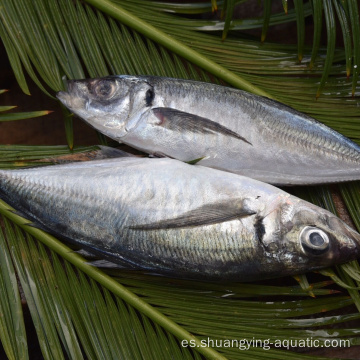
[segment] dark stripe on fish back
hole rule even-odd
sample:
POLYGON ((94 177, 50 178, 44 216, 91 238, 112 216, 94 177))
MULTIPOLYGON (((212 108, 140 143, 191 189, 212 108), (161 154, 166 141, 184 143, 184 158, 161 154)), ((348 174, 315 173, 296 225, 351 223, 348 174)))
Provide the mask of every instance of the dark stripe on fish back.
POLYGON ((235 132, 220 124, 209 119, 185 112, 170 108, 154 108, 152 110, 155 116, 161 121, 159 125, 167 128, 173 131, 182 133, 184 131, 203 134, 214 134, 216 133, 232 137, 243 141, 251 145, 253 145, 243 137, 235 132))

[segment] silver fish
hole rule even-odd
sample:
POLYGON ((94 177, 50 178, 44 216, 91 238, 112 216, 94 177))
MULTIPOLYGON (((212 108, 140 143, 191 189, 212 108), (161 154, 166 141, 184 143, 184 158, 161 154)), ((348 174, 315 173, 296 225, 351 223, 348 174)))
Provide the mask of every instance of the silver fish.
POLYGON ((122 75, 96 79, 68 81, 68 92, 60 92, 56 95, 64 105, 99 131, 114 139, 150 154, 159 154, 185 161, 203 158, 198 164, 251 177, 264 182, 281 185, 310 184, 347 181, 360 179, 360 147, 350 140, 306 115, 275 101, 239 90, 207 83, 149 76, 132 76, 122 75))
POLYGON ((201 166, 192 166, 173 159, 163 158, 158 159, 131 157, 0 172, 0 197, 40 227, 75 243, 89 251, 99 254, 104 258, 131 267, 140 268, 177 277, 247 281, 296 274, 356 259, 360 253, 360 235, 331 213, 272 186, 249 178, 201 166))

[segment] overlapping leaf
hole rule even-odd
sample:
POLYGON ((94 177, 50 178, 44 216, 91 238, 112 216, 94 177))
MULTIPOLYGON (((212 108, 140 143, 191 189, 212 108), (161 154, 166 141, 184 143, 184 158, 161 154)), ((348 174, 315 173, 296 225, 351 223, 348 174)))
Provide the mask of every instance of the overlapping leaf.
MULTIPOLYGON (((0 106, 0 122, 11 121, 19 120, 38 117, 42 116, 47 115, 51 112, 49 111, 35 111, 31 112, 13 113, 2 113, 13 109, 17 107, 15 106, 0 106)), ((7 91, 8 90, 0 90, 0 95, 3 93, 7 91)))

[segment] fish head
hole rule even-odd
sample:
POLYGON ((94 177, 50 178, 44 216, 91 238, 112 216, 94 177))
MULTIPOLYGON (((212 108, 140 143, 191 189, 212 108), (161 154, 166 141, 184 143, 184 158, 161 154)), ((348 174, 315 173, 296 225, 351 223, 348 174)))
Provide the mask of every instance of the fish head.
POLYGON ((128 133, 132 128, 136 126, 142 115, 149 107, 152 101, 154 94, 152 86, 145 80, 141 78, 131 76, 124 75, 120 76, 111 76, 93 79, 69 80, 67 83, 68 88, 66 92, 62 91, 57 93, 57 97, 68 109, 91 125, 102 133, 116 140, 120 139, 128 133))
POLYGON ((267 254, 268 262, 271 264, 276 263, 281 265, 284 275, 289 274, 301 273, 340 264, 360 257, 360 235, 343 221, 330 212, 310 203, 292 196, 288 196, 280 201, 275 209, 262 219, 263 232, 262 244, 267 254))

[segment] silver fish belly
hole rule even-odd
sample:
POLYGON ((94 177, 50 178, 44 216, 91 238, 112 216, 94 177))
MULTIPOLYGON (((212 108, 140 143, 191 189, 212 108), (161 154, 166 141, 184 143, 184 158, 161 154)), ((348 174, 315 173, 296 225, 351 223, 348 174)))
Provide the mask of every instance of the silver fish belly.
POLYGON ((315 120, 280 103, 239 90, 207 83, 149 76, 131 76, 123 75, 94 79, 68 81, 68 92, 61 92, 56 95, 69 109, 105 135, 150 154, 159 154, 185 161, 201 158, 200 165, 248 176, 269 183, 281 185, 309 184, 360 180, 360 147, 350 140, 315 120))
POLYGON ((167 158, 155 159, 131 157, 10 171, 0 171, 0 197, 40 227, 75 243, 110 260, 125 265, 177 277, 247 281, 301 273, 358 258, 360 250, 360 235, 332 214, 270 185, 238 175, 200 166, 193 166, 167 158))

